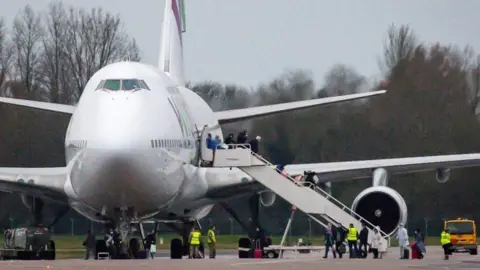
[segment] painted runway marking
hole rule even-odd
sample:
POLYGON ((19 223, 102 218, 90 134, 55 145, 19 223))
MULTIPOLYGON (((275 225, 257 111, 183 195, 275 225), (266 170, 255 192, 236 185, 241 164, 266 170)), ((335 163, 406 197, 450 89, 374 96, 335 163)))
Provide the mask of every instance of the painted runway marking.
POLYGON ((252 265, 272 264, 286 263, 293 262, 305 262, 310 261, 321 260, 318 258, 303 258, 301 259, 287 259, 267 260, 263 260, 259 261, 249 262, 235 263, 229 265, 231 266, 252 265))

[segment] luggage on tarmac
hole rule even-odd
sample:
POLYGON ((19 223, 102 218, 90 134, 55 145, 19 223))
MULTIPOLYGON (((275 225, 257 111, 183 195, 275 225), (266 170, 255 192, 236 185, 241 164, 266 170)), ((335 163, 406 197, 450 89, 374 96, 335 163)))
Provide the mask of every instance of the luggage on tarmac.
POLYGON ((257 258, 258 259, 263 258, 263 251, 261 247, 260 240, 259 240, 255 241, 255 242, 253 254, 253 258, 257 258))

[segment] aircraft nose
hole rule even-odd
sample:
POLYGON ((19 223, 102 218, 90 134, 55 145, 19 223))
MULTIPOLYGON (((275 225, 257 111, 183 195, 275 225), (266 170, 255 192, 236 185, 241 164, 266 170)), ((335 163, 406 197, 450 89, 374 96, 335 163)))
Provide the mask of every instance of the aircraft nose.
POLYGON ((75 191, 83 201, 87 202, 96 208, 106 207, 110 209, 126 207, 134 207, 136 211, 141 212, 154 210, 162 205, 161 199, 165 198, 164 194, 166 189, 165 182, 161 174, 158 173, 152 163, 158 161, 147 155, 141 152, 129 151, 124 152, 105 149, 87 149, 84 154, 80 156, 73 167, 71 177, 72 185, 75 191))

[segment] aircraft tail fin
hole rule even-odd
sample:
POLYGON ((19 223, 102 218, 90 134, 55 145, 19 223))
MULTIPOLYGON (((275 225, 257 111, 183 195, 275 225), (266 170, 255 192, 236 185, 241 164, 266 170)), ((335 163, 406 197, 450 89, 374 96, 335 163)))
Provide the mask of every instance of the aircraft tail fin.
POLYGON ((166 73, 180 86, 185 86, 183 55, 182 35, 185 31, 186 33, 185 22, 184 0, 165 0, 165 6, 161 40, 158 67, 160 70, 166 73))

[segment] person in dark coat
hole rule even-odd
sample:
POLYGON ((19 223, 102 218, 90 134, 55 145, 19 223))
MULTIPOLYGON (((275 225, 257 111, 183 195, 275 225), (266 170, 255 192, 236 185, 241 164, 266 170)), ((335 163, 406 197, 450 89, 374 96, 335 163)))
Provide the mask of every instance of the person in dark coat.
POLYGON ((92 231, 88 230, 87 236, 83 243, 83 245, 86 249, 85 258, 85 260, 88 260, 91 253, 95 258, 96 241, 95 236, 91 234, 91 232, 92 231))
POLYGON ((261 137, 260 136, 256 136, 256 138, 250 141, 250 143, 251 151, 257 154, 258 154, 259 148, 259 143, 261 139, 261 137))
POLYGON ((342 255, 347 252, 346 251, 345 241, 346 235, 348 232, 347 230, 340 226, 340 227, 335 229, 334 236, 335 248, 339 256, 339 258, 342 258, 342 255))
POLYGON ((359 234, 359 243, 360 241, 359 250, 362 255, 364 255, 361 257, 365 258, 367 257, 368 251, 367 244, 368 246, 368 230, 365 224, 365 223, 362 222, 362 228, 359 234), (363 249, 363 253, 362 251, 363 249))
POLYGON ((333 228, 331 223, 328 223, 328 227, 327 228, 324 232, 325 249, 325 253, 323 258, 327 258, 328 257, 328 253, 330 248, 332 249, 333 257, 336 258, 336 252, 334 247, 334 243, 333 228))
POLYGON ((228 137, 224 140, 224 143, 227 144, 229 149, 230 149, 234 148, 230 145, 232 144, 236 144, 236 143, 234 139, 234 135, 233 133, 229 133, 228 137))
POLYGON ((248 139, 248 135, 246 130, 245 130, 241 132, 237 135, 237 144, 246 144, 248 139))

